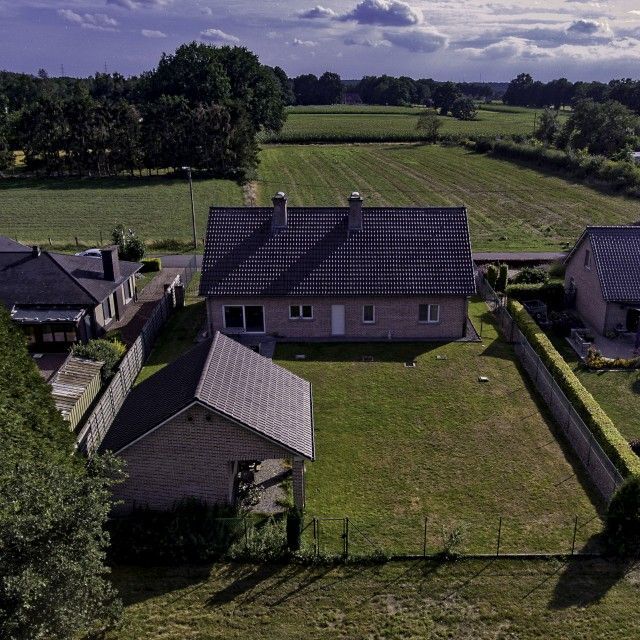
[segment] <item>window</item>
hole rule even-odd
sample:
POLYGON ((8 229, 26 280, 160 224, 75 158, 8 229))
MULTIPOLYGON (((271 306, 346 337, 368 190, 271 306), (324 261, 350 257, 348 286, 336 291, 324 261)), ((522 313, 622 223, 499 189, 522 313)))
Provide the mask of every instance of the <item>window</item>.
POLYGON ((129 278, 125 283, 125 298, 128 303, 134 296, 134 291, 135 289, 132 278, 129 278))
POLYGON ((440 305, 436 304, 419 304, 419 322, 424 323, 438 323, 440 320, 440 305))
POLYGON ((106 324, 112 319, 113 315, 113 304, 112 297, 111 295, 102 302, 102 308, 104 320, 105 324, 106 324))
POLYGON ((585 250, 584 263, 584 268, 589 270, 590 268, 590 252, 587 248, 587 250, 585 250))
MULTIPOLYGON (((49 324, 44 324, 41 328, 43 342, 48 342, 71 343, 76 342, 77 338, 76 328, 74 325, 64 324, 57 324, 53 325, 49 324)), ((30 343, 36 342, 35 333, 32 341, 30 339, 30 343)))
POLYGON ((363 305, 363 323, 375 323, 375 309, 374 305, 363 305))
POLYGON ((308 320, 313 319, 313 307, 310 305, 290 305, 289 318, 293 320, 300 319, 304 319, 308 320))
POLYGON ((262 306, 223 306, 224 327, 227 329, 238 329, 250 333, 264 333, 264 310, 262 306))

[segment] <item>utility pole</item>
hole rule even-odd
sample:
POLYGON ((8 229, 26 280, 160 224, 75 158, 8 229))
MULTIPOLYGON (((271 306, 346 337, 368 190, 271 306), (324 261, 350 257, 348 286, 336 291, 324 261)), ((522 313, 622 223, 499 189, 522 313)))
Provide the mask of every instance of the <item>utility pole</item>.
POLYGON ((196 223, 195 212, 193 191, 192 178, 192 174, 191 167, 186 166, 181 168, 187 172, 189 184, 191 205, 192 220, 193 242, 194 251, 197 251, 197 246, 196 223))

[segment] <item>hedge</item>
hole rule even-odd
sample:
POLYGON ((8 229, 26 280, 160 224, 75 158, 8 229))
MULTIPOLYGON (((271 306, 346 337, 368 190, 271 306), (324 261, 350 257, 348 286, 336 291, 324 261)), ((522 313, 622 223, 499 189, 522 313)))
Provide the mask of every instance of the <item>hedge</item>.
POLYGON ((548 369, 602 448, 624 477, 640 476, 640 459, 631 449, 629 444, 616 428, 611 420, 590 393, 586 390, 565 360, 555 348, 549 339, 519 302, 509 299, 508 309, 522 332, 548 369))
POLYGON ((156 272, 161 270, 161 258, 144 258, 141 260, 142 266, 141 272, 143 273, 152 272, 156 272))
POLYGON ((525 301, 535 299, 540 299, 552 308, 562 308, 564 305, 564 294, 565 296, 564 283, 561 281, 551 281, 551 282, 535 284, 508 284, 506 291, 508 297, 520 301, 525 301))

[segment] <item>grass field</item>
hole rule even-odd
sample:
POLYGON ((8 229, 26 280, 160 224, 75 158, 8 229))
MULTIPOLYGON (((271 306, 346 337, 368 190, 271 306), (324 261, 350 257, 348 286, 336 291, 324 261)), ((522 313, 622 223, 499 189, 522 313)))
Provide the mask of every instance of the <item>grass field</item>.
POLYGON ((109 640, 258 639, 295 640, 299 639, 406 640, 498 640, 563 640, 592 639, 625 640, 640 635, 637 605, 640 595, 640 570, 635 566, 607 560, 574 561, 566 564, 556 561, 464 561, 441 565, 429 562, 391 563, 380 566, 354 566, 320 567, 226 564, 211 567, 166 569, 116 568, 113 578, 127 604, 121 629, 106 635, 109 640))
MULTIPOLYGON (((442 535, 460 529, 463 537, 462 551, 487 554, 495 550, 498 519, 503 516, 501 549, 513 552, 564 551, 570 549, 574 515, 580 516, 579 548, 601 527, 592 502, 554 435, 554 429, 522 377, 511 346, 500 339, 483 302, 471 304, 472 320, 478 329, 483 322, 484 343, 417 344, 279 345, 273 359, 313 383, 317 460, 306 467, 307 516, 351 517, 351 552, 357 555, 378 547, 393 553, 422 553, 424 517, 428 517, 428 547, 432 550, 443 548, 442 535), (405 360, 417 359, 416 369, 403 367, 405 360), (306 353, 307 361, 295 360, 296 353, 306 353), (373 355, 374 362, 362 362, 362 355, 373 355), (489 384, 478 382, 479 375, 489 376, 489 384)), ((342 522, 321 521, 321 550, 337 553, 342 547, 342 522)))
MULTIPOLYGON (((423 109, 418 107, 395 107, 334 105, 326 107, 295 107, 290 109, 283 130, 277 134, 264 136, 264 141, 287 143, 358 141, 385 142, 414 141, 424 138, 416 129, 418 118, 423 109)), ((441 117, 442 125, 441 134, 504 136, 533 133, 535 120, 540 110, 489 105, 480 109, 474 121, 461 121, 451 117, 441 117)), ((562 112, 560 118, 566 117, 562 112)))
MULTIPOLYGON (((469 214, 474 250, 550 250, 568 247, 578 236, 586 224, 617 224, 640 220, 640 199, 609 195, 586 186, 531 167, 470 152, 462 148, 431 145, 364 144, 360 145, 273 145, 263 148, 256 184, 258 204, 269 205, 272 194, 281 189, 288 193, 290 205, 346 205, 346 195, 356 188, 362 192, 369 206, 467 205, 469 214)), ((149 179, 55 180, 9 179, 0 181, 0 212, 0 232, 27 242, 53 243, 73 244, 75 235, 86 245, 95 245, 101 237, 106 241, 115 222, 132 227, 147 240, 174 238, 189 240, 192 231, 187 181, 161 177, 149 179)), ((232 181, 197 180, 194 186, 199 237, 203 237, 209 205, 243 205, 243 189, 232 181)))

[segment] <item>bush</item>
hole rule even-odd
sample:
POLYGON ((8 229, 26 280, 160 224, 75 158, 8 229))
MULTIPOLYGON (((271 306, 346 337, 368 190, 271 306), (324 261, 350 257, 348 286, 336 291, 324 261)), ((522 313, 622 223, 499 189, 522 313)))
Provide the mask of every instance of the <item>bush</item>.
POLYGON ((566 271, 566 266, 563 260, 559 260, 552 263, 549 267, 548 273, 551 278, 558 278, 563 279, 566 271))
POLYGON ((498 277, 498 269, 497 265, 489 264, 486 271, 486 278, 490 286, 495 290, 498 277))
POLYGON ((143 258, 145 251, 145 245, 139 238, 135 236, 135 232, 131 229, 126 230, 122 224, 118 224, 112 231, 112 241, 118 248, 119 259, 136 262, 143 258))
POLYGON ((536 299, 541 300, 551 308, 556 309, 561 309, 564 305, 564 298, 565 294, 563 282, 553 281, 539 284, 511 284, 507 286, 506 291, 508 297, 521 301, 536 299))
POLYGON ((591 347, 588 351, 586 358, 586 365, 591 369, 635 369, 640 368, 640 357, 630 358, 611 358, 603 356, 599 351, 591 347))
POLYGON ((628 553, 637 549, 640 541, 640 476, 635 476, 627 479, 616 492, 608 508, 606 520, 606 531, 609 542, 618 553, 628 553))
POLYGON ((511 298, 508 303, 508 309, 522 332, 548 369, 600 445, 625 478, 640 474, 640 458, 634 454, 629 445, 597 402, 581 383, 570 367, 555 348, 549 339, 531 317, 523 306, 511 298))
POLYGON ((508 264, 501 264, 499 267, 498 276, 496 282, 495 290, 500 293, 504 293, 507 287, 508 275, 508 264))
POLYGON ((549 279, 549 275, 547 271, 538 267, 524 267, 512 278, 510 282, 516 284, 537 284, 546 283, 549 279))
POLYGON ((143 273, 152 272, 156 272, 160 271, 162 267, 161 262, 161 258, 144 258, 141 260, 142 266, 141 272, 143 273))
POLYGON ((115 374, 116 367, 126 352, 126 346, 118 340, 108 339, 92 339, 88 343, 74 345, 72 351, 75 356, 103 362, 102 377, 105 382, 111 379, 115 374))

